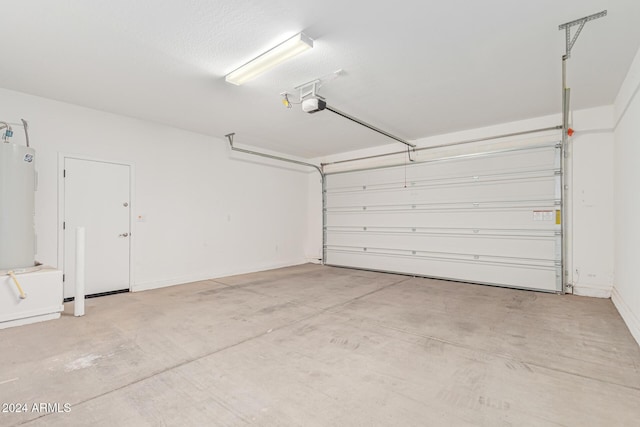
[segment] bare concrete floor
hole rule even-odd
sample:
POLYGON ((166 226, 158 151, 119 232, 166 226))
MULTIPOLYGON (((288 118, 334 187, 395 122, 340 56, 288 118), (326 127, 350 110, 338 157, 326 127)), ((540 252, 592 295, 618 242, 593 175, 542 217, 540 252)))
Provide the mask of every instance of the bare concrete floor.
POLYGON ((0 413, 0 425, 107 426, 320 425, 367 426, 376 425, 597 426, 640 425, 640 350, 609 300, 536 293, 313 265, 301 266, 219 279, 145 292, 125 294, 87 300, 87 316, 74 319, 70 303, 64 316, 59 320, 0 331, 0 403, 27 403, 27 413, 0 413), (58 412, 32 412, 34 403, 59 403, 58 412))

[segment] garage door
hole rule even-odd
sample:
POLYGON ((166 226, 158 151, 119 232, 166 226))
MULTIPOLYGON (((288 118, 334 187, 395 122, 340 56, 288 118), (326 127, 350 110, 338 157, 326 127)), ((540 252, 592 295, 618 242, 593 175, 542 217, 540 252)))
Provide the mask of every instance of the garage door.
POLYGON ((330 265, 400 273, 475 283, 556 292, 561 291, 561 197, 560 144, 554 143, 540 146, 478 153, 411 163, 407 165, 327 174, 325 212, 325 263, 330 265))

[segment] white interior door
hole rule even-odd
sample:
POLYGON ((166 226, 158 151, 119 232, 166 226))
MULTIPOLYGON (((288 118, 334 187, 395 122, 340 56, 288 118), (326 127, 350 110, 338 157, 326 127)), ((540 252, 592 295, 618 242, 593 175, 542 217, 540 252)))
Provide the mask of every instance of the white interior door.
POLYGON ((326 191, 326 264, 331 265, 395 272, 478 283, 556 292, 561 291, 561 200, 560 147, 554 143, 539 147, 492 153, 474 153, 404 166, 327 174, 326 191))
POLYGON ((130 166, 121 164, 70 158, 65 158, 64 163, 64 289, 64 298, 75 297, 75 251, 76 227, 83 226, 86 231, 86 242, 85 289, 86 295, 130 289, 130 166))

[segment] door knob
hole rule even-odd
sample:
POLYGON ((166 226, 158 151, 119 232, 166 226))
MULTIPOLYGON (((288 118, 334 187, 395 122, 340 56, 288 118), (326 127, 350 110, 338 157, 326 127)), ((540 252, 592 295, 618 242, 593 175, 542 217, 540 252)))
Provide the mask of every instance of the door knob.
POLYGON ((128 202, 124 202, 123 205, 124 207, 128 207, 129 206, 128 202))
POLYGON ((122 233, 124 234, 120 234, 119 237, 128 237, 129 235, 129 233, 122 233))

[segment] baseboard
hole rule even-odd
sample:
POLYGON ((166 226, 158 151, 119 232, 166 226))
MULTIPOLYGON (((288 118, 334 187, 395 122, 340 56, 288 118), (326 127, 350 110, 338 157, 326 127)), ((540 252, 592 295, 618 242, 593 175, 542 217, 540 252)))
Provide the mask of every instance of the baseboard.
POLYGON ((12 327, 21 326, 34 323, 57 319, 61 316, 60 312, 54 312, 56 313, 51 313, 28 317, 5 321, 0 322, 0 329, 4 329, 12 327))
POLYGON ((626 324, 632 335, 640 346, 640 320, 638 317, 625 302, 622 297, 614 286, 612 293, 612 301, 626 324))
POLYGON ((64 306, 58 302, 58 303, 35 309, 26 311, 17 311, 10 313, 3 313, 0 317, 0 323, 6 323, 14 321, 17 319, 23 319, 40 317, 49 315, 59 313, 64 311, 64 306))
POLYGON ((575 295, 591 297, 602 298, 611 298, 612 293, 611 288, 607 289, 585 286, 574 286, 573 290, 573 294, 575 295))
POLYGON ((161 288, 195 282, 199 281, 208 280, 212 278, 210 274, 204 275, 196 275, 184 276, 165 280, 148 282, 137 283, 131 287, 131 292, 138 292, 161 288))
POLYGON ((299 265, 308 263, 309 261, 305 259, 285 263, 267 264, 255 266, 245 269, 229 270, 196 275, 189 275, 165 280, 137 283, 131 287, 131 292, 138 292, 178 285, 229 276, 252 273, 299 265))

